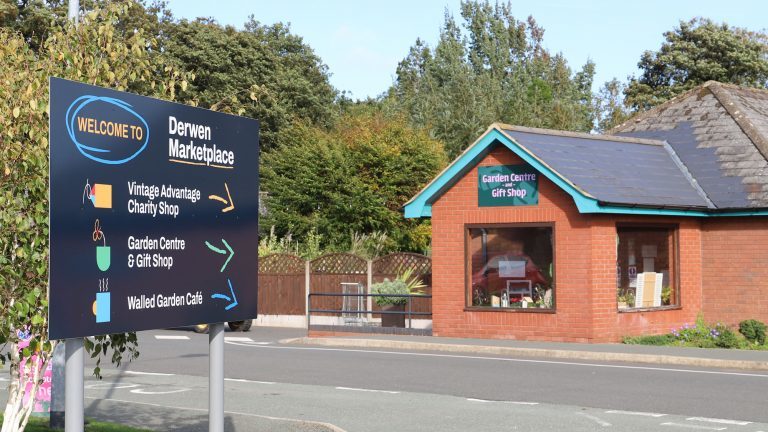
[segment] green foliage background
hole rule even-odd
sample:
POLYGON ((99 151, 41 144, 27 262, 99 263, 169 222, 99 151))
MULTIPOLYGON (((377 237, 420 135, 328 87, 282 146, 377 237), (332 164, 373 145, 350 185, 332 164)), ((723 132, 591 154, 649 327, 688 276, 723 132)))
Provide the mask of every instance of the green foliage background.
POLYGON ((425 251, 429 244, 429 227, 422 221, 404 219, 400 207, 425 185, 447 162, 440 142, 429 137, 425 132, 410 127, 403 117, 388 117, 380 112, 362 107, 340 117, 334 127, 329 131, 299 123, 281 136, 277 148, 263 154, 261 172, 263 188, 268 191, 267 204, 268 211, 261 221, 266 226, 274 226, 278 235, 293 234, 301 238, 316 229, 323 237, 324 245, 345 245, 349 240, 350 232, 369 233, 376 231, 385 232, 403 250, 425 251))
POLYGON ((432 136, 443 142, 449 158, 454 158, 477 138, 491 123, 500 122, 525 126, 567 130, 588 131, 592 129, 593 121, 591 85, 594 73, 594 64, 589 62, 574 74, 562 54, 552 54, 543 48, 544 29, 531 17, 524 21, 514 18, 510 3, 492 5, 488 2, 461 1, 461 24, 447 12, 437 45, 432 49, 419 39, 412 47, 408 55, 397 67, 397 81, 383 102, 390 109, 405 113, 414 126, 426 128, 432 136))
POLYGON ((664 33, 665 40, 658 51, 644 51, 637 65, 642 71, 639 77, 631 78, 624 92, 626 106, 633 112, 644 111, 662 103, 669 99, 709 80, 735 84, 749 87, 768 88, 768 35, 764 32, 755 32, 721 23, 705 18, 695 18, 688 21, 681 21, 678 27, 664 33))

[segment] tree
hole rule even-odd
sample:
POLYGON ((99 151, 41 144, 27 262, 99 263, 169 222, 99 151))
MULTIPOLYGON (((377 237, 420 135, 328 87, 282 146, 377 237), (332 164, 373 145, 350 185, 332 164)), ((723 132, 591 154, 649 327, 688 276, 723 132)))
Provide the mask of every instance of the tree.
MULTIPOLYGON (((185 94, 189 103, 259 119, 261 123, 260 141, 262 149, 271 148, 276 141, 276 136, 295 119, 308 119, 312 124, 326 127, 331 124, 336 113, 335 101, 338 93, 330 84, 327 68, 301 37, 291 33, 289 27, 281 23, 262 25, 251 16, 242 30, 229 26, 222 26, 212 19, 200 18, 192 21, 175 19, 164 0, 132 0, 133 4, 128 13, 116 19, 115 28, 123 37, 128 37, 139 29, 154 40, 154 46, 147 53, 150 57, 168 59, 179 69, 195 77, 185 94)), ((66 22, 67 2, 63 0, 19 0, 0 0, 0 24, 21 32, 36 52, 50 30, 51 21, 61 25, 66 22)), ((94 0, 80 0, 83 10, 90 11, 105 2, 94 0)))
MULTIPOLYGON (((23 396, 27 382, 32 382, 31 394, 35 394, 56 342, 48 340, 47 303, 48 267, 49 252, 48 247, 48 76, 56 76, 172 100, 187 83, 186 76, 163 62, 162 58, 150 58, 150 51, 155 45, 155 38, 147 38, 141 29, 124 38, 116 25, 136 4, 115 2, 86 14, 77 29, 70 24, 51 27, 38 47, 33 47, 27 38, 6 28, 0 30, 0 116, 0 354, 0 363, 9 365, 10 379, 2 432, 23 431, 31 412, 33 399, 23 404, 23 396), (28 348, 18 349, 24 332, 32 336, 28 348)), ((136 334, 118 334, 86 341, 86 349, 99 361, 112 350, 111 360, 118 364, 124 357, 133 358, 138 355, 136 334)))
POLYGON ((604 132, 621 123, 628 119, 631 115, 624 102, 623 96, 626 86, 615 78, 603 84, 599 91, 594 97, 595 126, 598 132, 604 132))
POLYGON ((242 30, 220 25, 210 19, 182 20, 167 26, 165 52, 179 68, 195 75, 196 79, 190 86, 189 91, 200 105, 222 109, 227 106, 231 111, 261 120, 260 141, 262 150, 272 148, 277 140, 277 136, 296 119, 307 119, 312 125, 327 126, 332 122, 336 92, 329 83, 327 68, 299 36, 291 34, 289 27, 282 24, 262 25, 251 17, 242 30))
POLYGON ((642 72, 638 78, 633 77, 625 91, 626 103, 635 111, 646 110, 709 80, 746 86, 764 88, 768 87, 768 34, 750 31, 723 23, 718 24, 707 18, 695 18, 689 21, 681 21, 678 27, 664 33, 665 41, 657 52, 645 51, 642 55, 638 65, 642 72))
POLYGON ((431 135, 443 141, 450 157, 455 157, 494 121, 527 126, 586 131, 592 128, 591 86, 594 73, 594 64, 588 61, 579 72, 573 73, 561 53, 553 55, 542 47, 544 31, 531 16, 525 21, 519 21, 511 14, 511 4, 497 4, 493 7, 489 2, 463 1, 461 7, 462 27, 447 12, 439 40, 434 50, 418 39, 407 56, 398 66, 396 82, 384 102, 389 110, 404 112, 414 126, 427 128, 431 135))
MULTIPOLYGON (((68 6, 68 0, 0 0, 0 26, 7 27, 19 32, 23 35, 29 46, 35 51, 39 50, 53 28, 64 26, 67 20, 68 6)), ((167 2, 163 0, 154 0, 150 3, 145 0, 133 0, 134 4, 126 14, 116 18, 115 28, 125 37, 129 36, 135 29, 140 29, 147 35, 156 40, 156 52, 162 51, 162 40, 164 27, 172 22, 172 16, 167 7, 167 2)), ((102 0, 80 0, 80 7, 82 11, 89 12, 97 9, 106 2, 102 0)))
POLYGON ((403 117, 389 117, 368 107, 358 107, 340 118, 330 131, 300 123, 296 124, 279 137, 279 146, 263 155, 261 171, 263 187, 268 190, 267 213, 260 224, 265 227, 274 226, 277 234, 282 237, 289 233, 301 239, 313 231, 322 238, 325 246, 346 246, 351 232, 366 234, 384 232, 397 243, 400 249, 422 251, 427 248, 429 241, 428 228, 422 221, 406 220, 402 217, 401 207, 446 164, 442 146, 423 131, 411 128, 403 117))

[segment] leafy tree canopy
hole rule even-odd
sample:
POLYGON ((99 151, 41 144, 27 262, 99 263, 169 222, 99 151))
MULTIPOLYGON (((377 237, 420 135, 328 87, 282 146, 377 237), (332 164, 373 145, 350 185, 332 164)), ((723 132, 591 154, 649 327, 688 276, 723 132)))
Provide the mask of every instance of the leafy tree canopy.
POLYGON ((593 97, 595 120, 595 129, 602 133, 623 122, 631 116, 630 110, 626 107, 623 93, 627 86, 614 77, 613 79, 605 83, 593 97))
MULTIPOLYGON (((161 57, 196 79, 191 80, 185 95, 188 103, 256 118, 261 122, 260 141, 262 149, 269 149, 275 144, 277 135, 295 119, 308 120, 311 124, 326 127, 331 124, 336 113, 337 91, 329 84, 327 67, 301 37, 291 33, 289 27, 281 23, 262 25, 251 16, 241 29, 220 25, 213 19, 200 18, 192 21, 175 19, 165 1, 133 0, 129 12, 115 20, 115 30, 127 38, 137 30, 154 39, 154 45, 147 53, 152 59, 161 57)), ((31 48, 36 51, 52 29, 66 22, 67 0, 0 0, 0 25, 21 32, 31 48)), ((81 8, 87 12, 108 2, 93 0, 81 0, 81 8)))
POLYGON ((442 140, 450 157, 455 157, 494 121, 520 125, 570 130, 589 131, 592 127, 591 87, 595 65, 588 61, 579 72, 573 73, 562 54, 550 54, 542 45, 544 31, 531 16, 525 21, 519 21, 512 14, 512 5, 467 0, 461 3, 461 25, 447 12, 437 45, 434 50, 418 39, 407 56, 398 66, 396 82, 385 101, 387 108, 404 112, 415 126, 427 128, 432 136, 442 140))
POLYGON ((768 88, 768 37, 765 33, 749 31, 745 29, 717 23, 705 18, 695 18, 689 21, 681 21, 678 27, 664 33, 665 40, 658 51, 645 51, 637 66, 643 71, 639 77, 631 79, 625 91, 626 103, 635 111, 646 110, 709 80, 746 86, 768 88))
POLYGON ((274 226, 280 237, 290 233, 302 239, 312 232, 322 237, 324 245, 342 246, 347 244, 351 232, 361 233, 385 232, 403 250, 425 251, 429 243, 429 226, 418 220, 407 220, 402 217, 401 206, 427 183, 446 163, 442 145, 423 131, 410 127, 405 119, 399 116, 391 117, 367 107, 358 107, 340 118, 330 131, 311 126, 304 123, 296 124, 280 136, 277 148, 263 154, 261 172, 263 188, 270 192, 267 201, 267 213, 260 223, 265 227, 274 226))
POLYGON ((302 39, 290 33, 289 28, 283 24, 263 25, 251 16, 243 31, 230 26, 222 26, 209 19, 183 20, 166 25, 165 53, 179 68, 196 75, 189 90, 201 106, 222 109, 227 107, 233 112, 261 120, 261 149, 269 149, 275 145, 278 135, 296 119, 303 119, 314 125, 328 127, 333 120, 336 92, 329 83, 327 68, 302 39))

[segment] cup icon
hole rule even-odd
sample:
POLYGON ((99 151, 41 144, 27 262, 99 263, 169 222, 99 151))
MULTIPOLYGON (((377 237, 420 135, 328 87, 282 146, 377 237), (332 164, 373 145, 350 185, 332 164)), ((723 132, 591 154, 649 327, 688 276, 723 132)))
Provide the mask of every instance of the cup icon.
POLYGON ((96 322, 99 323, 105 323, 111 321, 111 293, 107 292, 100 292, 96 294, 95 308, 96 322))
POLYGON ((96 218, 94 226, 94 231, 92 235, 93 241, 97 241, 102 240, 103 242, 102 246, 96 246, 96 260, 98 268, 102 271, 107 271, 111 264, 111 248, 106 245, 106 237, 101 229, 99 220, 96 218))
POLYGON ((111 246, 96 246, 96 260, 98 267, 101 271, 106 271, 110 268, 111 262, 111 246))

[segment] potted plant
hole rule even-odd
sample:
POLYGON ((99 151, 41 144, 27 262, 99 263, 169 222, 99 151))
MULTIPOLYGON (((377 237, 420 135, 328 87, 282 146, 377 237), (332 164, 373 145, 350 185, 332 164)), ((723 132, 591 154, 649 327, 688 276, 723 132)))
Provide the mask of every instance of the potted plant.
POLYGON ((389 312, 402 312, 400 313, 386 313, 382 314, 382 327, 405 327, 405 308, 408 301, 407 295, 412 294, 422 294, 421 288, 426 286, 418 277, 414 276, 412 270, 408 269, 399 274, 394 280, 390 280, 386 277, 383 282, 372 284, 371 288, 371 292, 377 305, 381 307, 382 311, 389 312), (383 294, 389 296, 375 296, 377 294, 383 294), (401 295, 404 297, 398 297, 395 295, 401 295))
POLYGON ((620 290, 617 298, 618 308, 620 309, 633 308, 635 304, 635 295, 634 291, 628 290, 623 290, 625 291, 620 290))

